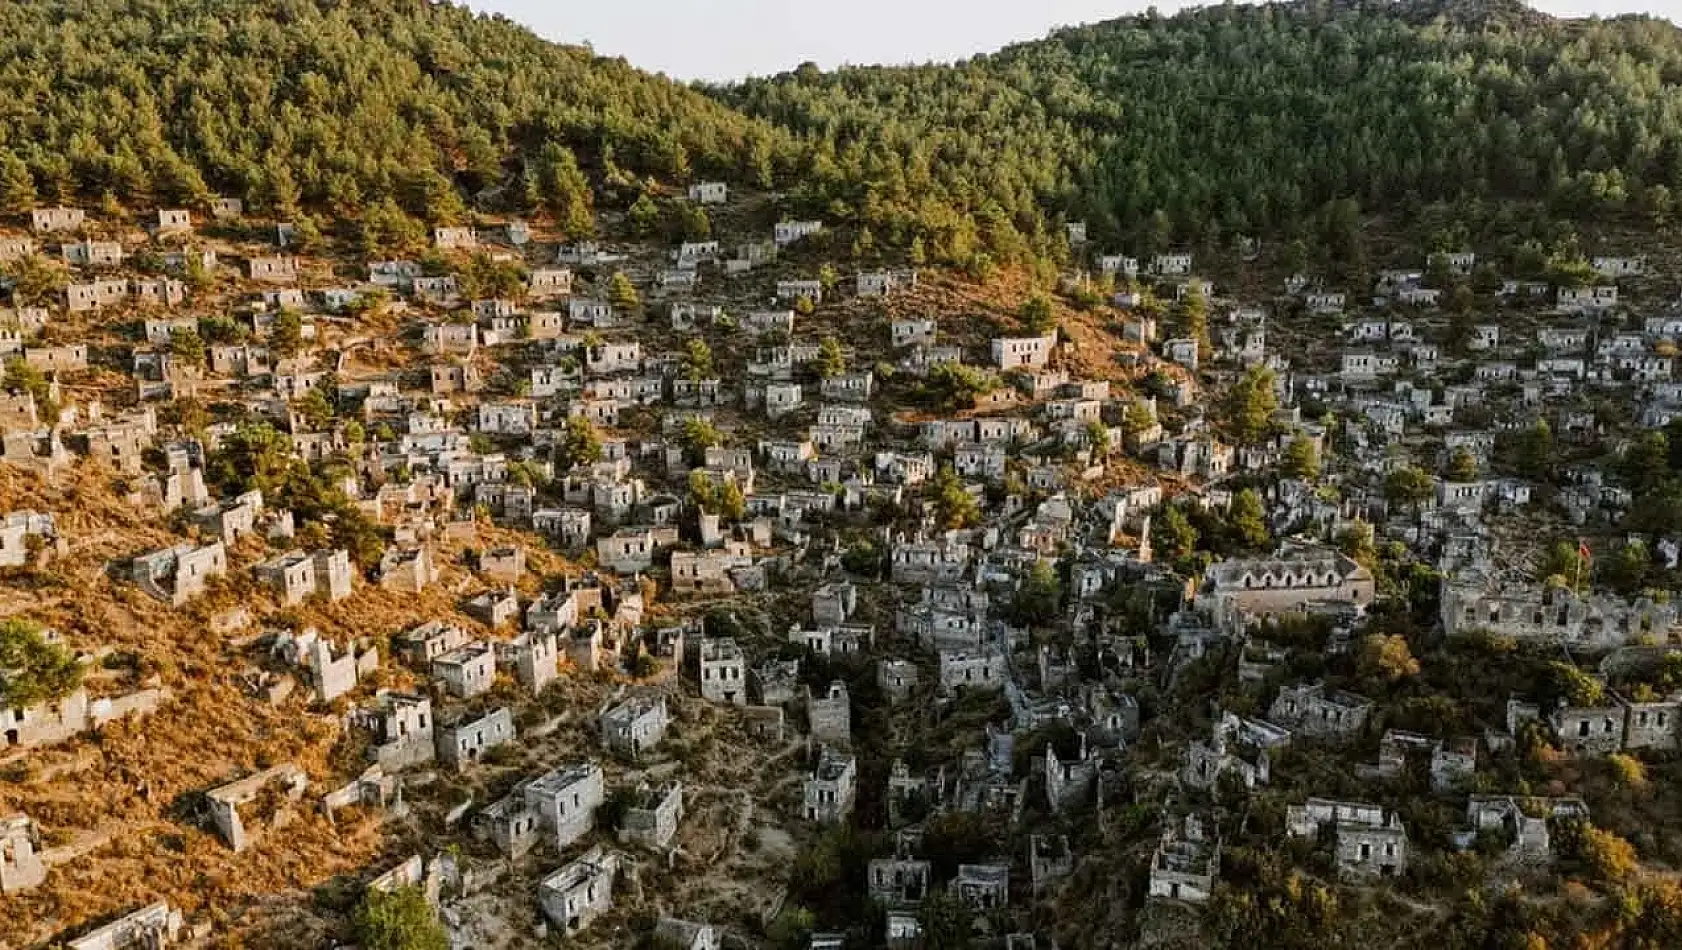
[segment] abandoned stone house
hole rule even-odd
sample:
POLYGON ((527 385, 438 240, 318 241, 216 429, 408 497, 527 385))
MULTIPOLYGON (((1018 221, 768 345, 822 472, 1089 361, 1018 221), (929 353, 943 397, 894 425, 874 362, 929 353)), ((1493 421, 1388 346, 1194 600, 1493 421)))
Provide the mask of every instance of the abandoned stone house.
POLYGON ((1217 788, 1223 775, 1230 773, 1247 788, 1266 785, 1270 776, 1270 750, 1287 745, 1292 737, 1289 731, 1273 724, 1258 720, 1240 718, 1230 713, 1224 713, 1215 725, 1209 742, 1195 741, 1188 744, 1180 777, 1189 786, 1206 790, 1217 788))
POLYGON ((1578 797, 1551 798, 1530 796, 1470 795, 1467 804, 1468 830, 1459 844, 1469 849, 1480 835, 1493 834, 1506 845, 1505 858, 1522 863, 1544 863, 1554 858, 1549 822, 1555 820, 1587 821, 1590 817, 1588 806, 1578 797))
POLYGON ((508 796, 485 808, 475 820, 476 831, 489 839, 504 853, 517 858, 542 839, 558 850, 567 848, 593 829, 596 810, 604 801, 604 781, 600 766, 592 762, 558 768, 519 784, 508 796))
POLYGON ((1663 636, 1678 622, 1676 607, 1646 598, 1625 599, 1614 595, 1592 593, 1581 596, 1566 588, 1515 582, 1473 572, 1442 581, 1440 617, 1447 635, 1464 635, 1486 630, 1495 635, 1533 642, 1560 643, 1595 649, 1613 648, 1648 636, 1663 636))
POLYGON ((229 848, 238 853, 250 845, 251 839, 240 809, 262 799, 267 800, 272 790, 284 801, 269 814, 258 816, 267 821, 270 830, 282 829, 292 816, 285 802, 296 802, 308 788, 308 778, 301 768, 290 764, 282 764, 208 791, 206 797, 213 822, 229 848))
POLYGON ((929 893, 932 880, 932 865, 928 860, 897 855, 889 858, 875 858, 868 863, 866 876, 868 892, 872 899, 890 907, 908 907, 920 904, 929 893))
POLYGON ((362 649, 360 644, 353 642, 338 658, 334 659, 332 642, 312 628, 293 640, 297 650, 297 661, 303 665, 307 679, 317 700, 326 703, 353 690, 361 677, 372 674, 378 669, 380 655, 377 649, 370 648, 362 649))
MULTIPOLYGON (((130 715, 146 715, 162 704, 166 694, 158 689, 146 689, 115 697, 91 699, 85 689, 79 688, 57 699, 26 707, 6 702, 5 692, 0 689, 0 750, 38 747, 64 742, 88 730, 97 729, 106 723, 130 715)), ((49 631, 49 640, 57 641, 57 634, 49 631)))
POLYGON ((203 592, 211 578, 223 576, 227 569, 227 558, 225 546, 219 541, 201 547, 187 543, 136 557, 133 563, 131 575, 142 590, 161 601, 177 607, 203 592))
POLYGON ((937 321, 931 318, 894 319, 890 325, 890 344, 896 349, 911 346, 933 346, 937 344, 938 328, 937 321))
POLYGON ((833 581, 824 584, 815 589, 811 596, 811 608, 814 621, 818 626, 838 626, 845 623, 853 614, 857 607, 857 587, 849 581, 833 581))
POLYGON ((53 233, 74 231, 83 227, 86 220, 86 212, 81 208, 54 207, 52 208, 36 208, 31 211, 31 227, 35 233, 53 233))
POLYGON ((1598 285, 1594 286, 1572 287, 1562 286, 1558 288, 1556 298, 1556 310, 1562 313, 1571 314, 1599 313, 1617 306, 1619 299, 1619 288, 1615 285, 1598 285))
POLYGON ((917 273, 914 269, 902 270, 861 271, 855 277, 855 293, 861 297, 877 297, 884 296, 902 288, 916 287, 917 281, 917 273))
POLYGON ((34 240, 27 238, 0 238, 0 263, 12 262, 28 258, 36 254, 38 247, 34 240))
POLYGON ((66 950, 166 950, 175 945, 183 930, 184 924, 182 914, 165 902, 159 901, 121 917, 68 942, 66 950))
POLYGON ((821 303, 823 296, 823 286, 819 280, 792 279, 776 281, 775 296, 778 300, 791 301, 798 300, 803 298, 813 303, 821 303))
POLYGON ((36 553, 50 550, 59 540, 53 515, 29 510, 6 513, 0 520, 0 567, 21 567, 27 564, 36 553))
POLYGON ((120 304, 127 298, 129 287, 127 280, 113 279, 98 279, 91 282, 69 284, 66 288, 66 306, 68 311, 73 313, 90 311, 104 307, 120 304))
POLYGON ((84 240, 62 244, 60 250, 63 261, 68 265, 76 267, 119 267, 124 259, 124 251, 120 242, 84 240))
POLYGON ((565 268, 539 268, 531 271, 527 281, 528 294, 534 299, 541 299, 572 294, 573 272, 565 268))
POLYGON ((708 701, 744 705, 748 702, 746 675, 747 667, 746 656, 733 638, 710 638, 701 641, 699 652, 699 674, 701 695, 708 701))
POLYGON ((450 226, 440 226, 433 229, 433 245, 441 250, 456 249, 470 249, 475 247, 479 244, 477 232, 472 227, 450 226))
POLYGON ((990 343, 992 363, 1002 370, 1045 367, 1057 342, 1055 334, 1035 337, 995 338, 990 343))
POLYGON ((1178 253, 1156 254, 1151 261, 1151 271, 1160 276, 1186 276, 1190 274, 1193 266, 1193 258, 1191 254, 1178 253))
POLYGON ((822 695, 812 695, 809 691, 806 699, 808 723, 813 741, 845 747, 851 743, 851 701, 844 681, 837 680, 830 683, 822 695))
POLYGON ((464 629, 434 619, 398 634, 394 639, 395 648, 412 663, 421 666, 428 666, 434 659, 448 652, 464 646, 471 641, 471 637, 464 629))
POLYGON ((684 811, 682 782, 673 781, 662 785, 638 784, 621 819, 618 839, 623 843, 632 843, 653 849, 663 849, 669 846, 675 836, 684 811))
POLYGON ((856 762, 853 757, 825 744, 820 749, 816 765, 803 785, 803 815, 807 821, 820 824, 836 824, 844 821, 851 812, 855 798, 856 762))
POLYGON ((971 552, 969 546, 960 542, 950 542, 944 539, 909 541, 901 539, 894 544, 890 553, 890 569, 893 582, 905 584, 949 584, 959 581, 967 571, 971 560, 971 552))
POLYGON ((670 721, 665 694, 654 694, 633 696, 603 712, 597 721, 603 743, 611 750, 635 759, 662 741, 670 721))
POLYGON ((540 694, 557 676, 560 651, 559 635, 552 631, 530 630, 509 642, 497 644, 500 664, 512 669, 516 680, 525 690, 534 695, 540 694))
POLYGON ((975 910, 992 910, 1006 907, 1009 903, 1009 865, 1001 864, 960 864, 957 875, 949 885, 950 892, 965 906, 975 910))
POLYGON ((250 280, 279 283, 290 283, 296 281, 299 275, 297 258, 288 256, 260 256, 247 259, 247 275, 250 280))
POLYGON ((820 394, 824 399, 839 402, 861 403, 869 401, 873 389, 874 375, 869 370, 826 377, 820 380, 820 394))
POLYGON ((1321 683, 1282 687, 1269 710, 1269 718, 1306 737, 1345 739, 1359 736, 1374 705, 1371 700, 1345 691, 1327 691, 1321 683))
POLYGON ((1053 744, 1047 744, 1044 755, 1044 783, 1048 804, 1053 812, 1065 812, 1091 802, 1101 763, 1100 759, 1091 755, 1083 735, 1076 758, 1063 760, 1053 744))
POLYGON ((774 224, 773 231, 773 242, 780 247, 790 244, 823 230, 823 225, 821 221, 781 221, 774 224))
POLYGON ((512 713, 508 707, 499 707, 481 714, 438 725, 436 731, 437 756, 439 760, 459 770, 479 761, 492 750, 516 737, 512 713))
POLYGON ((1590 265, 1596 274, 1604 278, 1614 280, 1645 275, 1647 268, 1646 257, 1629 257, 1597 256, 1591 259, 1590 265))
POLYGON ((41 836, 38 828, 32 820, 22 813, 0 818, 0 894, 13 894, 39 886, 46 878, 46 866, 41 858, 41 836))
POLYGON ((391 772, 433 761, 436 755, 435 730, 431 700, 424 696, 381 689, 371 705, 353 710, 348 718, 351 725, 368 733, 371 738, 370 756, 382 769, 391 772))
POLYGON ((1408 855, 1408 837, 1398 816, 1378 805, 1311 798, 1302 805, 1287 806, 1286 829, 1292 837, 1317 838, 1326 833, 1332 835, 1335 860, 1340 872, 1346 876, 1398 876, 1405 871, 1408 855))
POLYGON ((1202 822, 1196 815, 1187 815, 1182 823, 1166 822, 1159 844, 1153 855, 1148 882, 1148 894, 1151 899, 1204 903, 1210 898, 1220 867, 1220 842, 1207 838, 1202 822))
POLYGON ((380 586, 388 590, 418 593, 438 578, 429 548, 425 546, 404 549, 393 546, 385 551, 377 568, 380 586))
POLYGON ((1001 652, 989 649, 970 652, 955 652, 941 651, 939 658, 939 681, 941 689, 946 692, 953 692, 961 689, 974 690, 988 690, 1003 689, 1009 677, 1006 656, 1001 652))
POLYGON ((67 373, 88 369, 88 349, 86 344, 77 343, 58 346, 47 346, 29 347, 24 352, 23 357, 26 364, 45 373, 67 373))
POLYGON ((664 917, 655 924, 654 939, 658 945, 676 950, 722 950, 723 944, 721 935, 716 927, 710 924, 664 917))
POLYGON ((348 551, 323 549, 310 554, 297 550, 278 555, 255 567, 254 572, 258 580, 277 589, 285 606, 293 606, 313 595, 319 595, 331 602, 342 599, 351 593, 352 575, 348 551))
POLYGON ((917 665, 911 661, 898 659, 884 659, 877 662, 877 685, 889 702, 901 702, 910 697, 919 684, 920 675, 917 665))
POLYGON ((458 698, 467 699, 489 691, 495 680, 495 650, 488 642, 475 641, 436 657, 431 666, 433 675, 442 680, 448 693, 458 698))
POLYGON ((455 275, 444 275, 442 276, 417 276, 410 282, 412 295, 418 300, 438 304, 446 304, 455 299, 458 292, 458 283, 455 275))
POLYGON ((725 203, 728 199, 728 187, 726 183, 720 182, 700 182, 689 185, 687 195, 689 200, 702 205, 713 205, 725 203))
POLYGON ((619 872, 619 856, 596 845, 584 854, 543 879, 538 888, 538 901, 545 917, 564 934, 571 936, 585 930, 601 915, 613 908, 613 884, 619 872))

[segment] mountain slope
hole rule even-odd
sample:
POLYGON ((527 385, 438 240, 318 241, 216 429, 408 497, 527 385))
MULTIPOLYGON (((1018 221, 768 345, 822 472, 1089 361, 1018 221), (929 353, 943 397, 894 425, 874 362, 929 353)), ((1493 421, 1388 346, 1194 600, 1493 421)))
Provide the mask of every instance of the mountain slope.
POLYGON ((245 198, 258 206, 302 204, 344 212, 390 196, 435 222, 460 211, 449 183, 471 194, 501 181, 542 144, 553 139, 637 173, 761 176, 790 145, 786 137, 678 85, 576 47, 551 45, 511 22, 419 0, 47 0, 0 6, 0 160, 22 158, 43 201, 112 197, 128 203, 200 201, 211 191, 245 198))
MULTIPOLYGON (((1006 222, 1030 235, 1045 226, 1045 212, 1086 219, 1100 241, 1131 240, 1139 249, 1236 233, 1296 231, 1314 222, 1328 201, 1352 197, 1365 210, 1407 212, 1432 201, 1542 200, 1569 216, 1670 211, 1682 182, 1682 30, 1657 20, 1557 21, 1508 0, 1465 3, 1311 2, 1213 7, 1170 17, 1140 16, 1074 29, 951 66, 846 69, 826 75, 810 68, 714 91, 725 102, 827 143, 863 171, 852 196, 870 219, 893 223, 897 211, 941 201, 993 224, 980 232, 990 249, 1009 254, 1012 233, 986 239, 1006 222)), ((941 246, 937 253, 960 259, 968 248, 941 246)))

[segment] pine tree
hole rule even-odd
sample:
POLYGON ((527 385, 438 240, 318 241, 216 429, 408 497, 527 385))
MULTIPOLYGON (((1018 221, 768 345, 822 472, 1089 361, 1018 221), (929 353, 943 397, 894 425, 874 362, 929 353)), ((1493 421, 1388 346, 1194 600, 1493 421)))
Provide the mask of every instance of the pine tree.
POLYGON ((555 142, 546 143, 539 156, 536 188, 542 204, 555 220, 556 227, 569 238, 576 239, 590 236, 594 231, 593 198, 588 180, 581 169, 573 151, 555 142))
POLYGON ((616 309, 625 310, 632 310, 640 306, 640 297, 634 285, 628 276, 623 271, 615 271, 610 280, 608 294, 610 302, 616 309))
POLYGON ((2 151, 0 155, 0 215, 18 215, 27 213, 36 206, 37 198, 34 180, 27 165, 11 151, 2 151))

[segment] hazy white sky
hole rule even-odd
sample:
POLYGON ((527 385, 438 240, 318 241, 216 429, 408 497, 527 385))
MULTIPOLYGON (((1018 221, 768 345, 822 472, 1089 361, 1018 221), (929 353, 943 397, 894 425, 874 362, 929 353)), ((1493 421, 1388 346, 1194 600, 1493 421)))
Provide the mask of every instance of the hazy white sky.
MULTIPOLYGON (((1145 0, 769 0, 465 0, 473 9, 504 14, 554 41, 591 44, 599 54, 624 57, 637 66, 682 79, 722 80, 781 72, 809 60, 827 68, 847 63, 907 63, 958 59, 1014 42, 1043 36, 1054 27, 1099 21, 1142 11, 1151 4, 1145 0)), ((1574 16, 1646 13, 1682 21, 1682 0, 1532 0, 1532 5, 1551 13, 1574 16)), ((1192 4, 1163 0, 1156 5, 1164 14, 1192 4)))

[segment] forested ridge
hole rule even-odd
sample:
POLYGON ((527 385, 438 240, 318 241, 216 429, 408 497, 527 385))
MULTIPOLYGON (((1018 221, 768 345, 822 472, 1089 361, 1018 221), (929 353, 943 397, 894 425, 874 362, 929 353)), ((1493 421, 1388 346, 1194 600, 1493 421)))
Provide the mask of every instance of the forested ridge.
POLYGON ((1306 2, 1212 7, 1165 18, 1150 14, 1072 29, 955 65, 852 68, 826 74, 809 68, 716 91, 726 102, 834 147, 846 166, 865 170, 857 200, 867 217, 915 230, 918 208, 943 203, 983 222, 982 237, 1003 252, 1004 224, 1032 239, 1046 231, 1044 213, 1087 221, 1096 240, 1147 250, 1173 242, 1210 241, 1241 234, 1311 232, 1331 201, 1352 200, 1367 212, 1410 213, 1433 202, 1484 203, 1511 200, 1542 202, 1549 213, 1569 216, 1670 215, 1682 184, 1682 31, 1660 20, 1556 21, 1511 0, 1472 2, 1306 2))
MULTIPOLYGON (((578 189, 626 206, 654 179, 674 185, 704 177, 779 189, 786 210, 869 227, 873 241, 951 264, 1063 257, 1062 221, 1085 219, 1096 242, 1141 253, 1174 244, 1221 245, 1240 235, 1329 239, 1327 221, 1381 213, 1405 221, 1434 206, 1485 216, 1508 205, 1561 219, 1670 218, 1682 193, 1682 31, 1662 20, 1556 21, 1510 0, 1364 0, 1211 7, 1165 18, 1152 13, 1079 28, 953 65, 800 70, 730 86, 691 89, 580 47, 547 43, 513 22, 423 0, 50 0, 0 5, 0 212, 13 213, 34 202, 203 203, 212 193, 241 197, 261 212, 450 223, 473 210, 564 213, 578 189)), ((590 215, 569 215, 582 231, 590 215)))
POLYGON ((681 86, 579 47, 549 44, 512 22, 422 0, 48 0, 0 5, 0 157, 8 211, 25 202, 30 187, 43 202, 112 198, 132 204, 203 202, 212 192, 244 198, 259 210, 304 208, 347 217, 390 199, 411 215, 437 224, 458 217, 475 197, 522 199, 521 175, 539 176, 543 145, 562 145, 594 168, 680 178, 694 174, 770 180, 774 162, 793 153, 789 138, 681 86))

